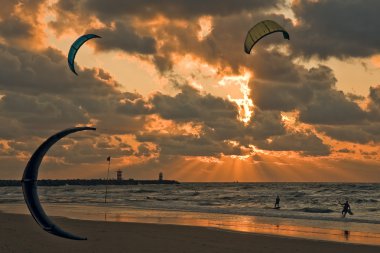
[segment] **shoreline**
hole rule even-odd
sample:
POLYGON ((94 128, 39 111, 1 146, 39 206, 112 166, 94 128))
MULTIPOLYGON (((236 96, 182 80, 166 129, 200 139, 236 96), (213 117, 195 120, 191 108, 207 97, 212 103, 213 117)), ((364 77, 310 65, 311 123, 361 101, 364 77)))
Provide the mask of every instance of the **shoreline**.
POLYGON ((296 252, 335 252, 369 253, 379 252, 380 246, 376 246, 305 239, 255 233, 232 232, 219 229, 205 227, 127 222, 114 222, 79 220, 57 217, 53 218, 62 228, 75 234, 88 237, 88 241, 76 241, 64 239, 51 235, 44 231, 38 226, 30 215, 0 213, 0 221, 2 225, 0 232, 0 252, 105 252, 185 252, 221 252, 276 252, 280 251, 285 253, 296 252))
MULTIPOLYGON (((362 224, 357 224, 350 222, 345 222, 341 224, 336 224, 329 222, 325 222, 324 227, 318 227, 321 223, 316 224, 308 220, 297 220, 269 217, 262 217, 208 213, 166 210, 145 209, 126 207, 92 206, 70 205, 58 205, 44 204, 47 213, 52 217, 65 217, 69 219, 74 219, 82 221, 109 222, 172 225, 203 227, 210 229, 216 229, 230 232, 254 234, 280 236, 288 238, 297 238, 335 242, 366 245, 375 245, 380 246, 380 233, 361 228, 362 224)), ((25 214, 30 216, 29 212, 24 204, 10 204, 6 205, 0 205, 0 212, 7 213, 25 214)))

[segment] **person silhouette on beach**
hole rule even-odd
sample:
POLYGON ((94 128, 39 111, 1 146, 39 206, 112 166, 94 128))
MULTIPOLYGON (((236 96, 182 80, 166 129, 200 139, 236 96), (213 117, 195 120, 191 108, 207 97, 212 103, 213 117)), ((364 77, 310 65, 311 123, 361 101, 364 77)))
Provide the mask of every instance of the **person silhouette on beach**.
POLYGON ((280 208, 280 199, 279 195, 277 195, 274 208, 280 208))
POLYGON ((341 213, 342 213, 342 217, 345 218, 347 213, 351 213, 351 210, 348 200, 343 204, 339 202, 339 204, 343 206, 343 209, 341 213))

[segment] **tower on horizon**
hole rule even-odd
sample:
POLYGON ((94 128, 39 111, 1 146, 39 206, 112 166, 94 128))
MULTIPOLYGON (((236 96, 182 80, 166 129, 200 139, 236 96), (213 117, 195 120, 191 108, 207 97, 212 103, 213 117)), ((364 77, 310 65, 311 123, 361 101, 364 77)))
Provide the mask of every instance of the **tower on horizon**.
POLYGON ((163 173, 161 171, 159 174, 159 181, 163 181, 163 173))
POLYGON ((122 171, 121 170, 117 170, 117 180, 120 181, 122 180, 122 171))

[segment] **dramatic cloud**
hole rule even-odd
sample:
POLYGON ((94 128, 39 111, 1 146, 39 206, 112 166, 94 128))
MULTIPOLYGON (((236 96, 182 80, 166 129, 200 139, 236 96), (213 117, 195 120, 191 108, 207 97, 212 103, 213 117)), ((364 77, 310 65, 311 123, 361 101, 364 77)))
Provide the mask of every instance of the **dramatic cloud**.
MULTIPOLYGON (((242 0, 238 0, 234 2, 224 2, 222 5, 219 0, 203 1, 190 1, 183 0, 175 1, 165 0, 160 2, 150 1, 114 1, 111 3, 106 3, 100 0, 92 0, 88 1, 76 1, 82 8, 95 13, 104 20, 117 18, 125 15, 136 16, 147 19, 162 15, 169 18, 180 19, 190 19, 206 15, 221 16, 225 16, 252 10, 261 10, 267 8, 272 8, 284 1, 275 0, 261 1, 256 0, 252 1, 242 0)), ((72 9, 72 5, 65 5, 67 6, 72 9)), ((62 3, 61 6, 65 6, 62 3)))
POLYGON ((365 2, 354 0, 338 1, 340 0, 322 0, 316 1, 300 0, 298 1, 293 1, 292 9, 298 21, 298 25, 291 30, 292 38, 292 49, 297 53, 307 57, 315 55, 321 58, 325 58, 333 56, 341 58, 348 57, 366 57, 380 52, 379 46, 380 42, 380 36, 378 32, 378 10, 380 7, 380 2, 375 0, 369 0, 365 2))
POLYGON ((104 28, 88 31, 102 37, 102 39, 96 41, 97 49, 100 50, 106 50, 119 49, 129 53, 152 54, 156 52, 156 42, 153 37, 144 36, 140 36, 130 27, 128 27, 122 23, 118 22, 111 28, 104 28))
POLYGON ((156 112, 164 119, 174 119, 178 121, 186 122, 195 121, 207 122, 209 125, 216 121, 223 120, 237 120, 238 114, 238 110, 237 105, 225 99, 213 96, 210 94, 203 96, 195 89, 186 85, 181 88, 183 90, 174 97, 162 94, 156 94, 151 100, 151 102, 154 107, 156 112))
POLYGON ((372 143, 376 143, 380 142, 380 123, 375 123, 365 122, 365 124, 350 125, 342 126, 322 126, 318 127, 318 130, 325 133, 326 135, 337 140, 350 142, 364 144, 372 143))
POLYGON ((327 92, 316 92, 313 100, 306 108, 301 110, 300 117, 300 121, 311 124, 330 124, 334 125, 341 124, 352 124, 359 123, 366 118, 366 114, 355 102, 349 101, 343 92, 331 90, 327 92))
POLYGON ((368 108, 369 118, 374 121, 380 121, 380 86, 375 86, 377 87, 370 87, 369 100, 368 108))
POLYGON ((15 45, 27 48, 40 48, 43 43, 43 39, 41 36, 43 32, 43 26, 40 19, 41 11, 46 1, 42 0, 33 0, 21 2, 10 0, 4 0, 2 3, 2 7, 0 11, 0 41, 3 40, 7 44, 15 46, 15 45))
POLYGON ((330 154, 330 146, 323 144, 323 141, 311 132, 297 132, 295 133, 291 133, 281 136, 274 137, 273 140, 259 147, 264 148, 268 150, 285 151, 301 151, 303 155, 308 156, 325 156, 330 154))

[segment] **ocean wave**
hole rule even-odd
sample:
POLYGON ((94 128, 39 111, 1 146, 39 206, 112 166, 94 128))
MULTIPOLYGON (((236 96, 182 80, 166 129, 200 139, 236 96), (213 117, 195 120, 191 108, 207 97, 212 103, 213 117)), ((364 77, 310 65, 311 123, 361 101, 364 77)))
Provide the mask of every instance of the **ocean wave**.
POLYGON ((358 199, 353 202, 355 203, 375 203, 379 202, 375 199, 358 199))
POLYGON ((131 190, 128 192, 133 193, 154 193, 159 191, 144 189, 133 189, 135 190, 131 190))
MULTIPOLYGON (((303 219, 361 222, 380 224, 380 194, 380 184, 366 185, 345 184, 283 183, 248 183, 244 184, 204 183, 182 183, 175 186, 155 186, 151 185, 131 186, 109 186, 107 202, 112 206, 123 206, 142 208, 177 209, 198 212, 225 213, 230 214, 303 219), (341 220, 339 200, 344 202, 348 198, 356 214, 341 220), (278 210, 272 210, 277 191, 280 195, 282 208, 278 210), (348 194, 351 190, 354 194, 348 194)), ((64 187, 39 187, 39 197, 45 203, 62 204, 60 203, 91 205, 104 204, 105 186, 66 186, 64 187)), ((21 187, 0 188, 0 203, 24 203, 21 187)))
POLYGON ((13 203, 18 203, 23 201, 20 199, 0 199, 0 204, 13 203))
MULTIPOLYGON (((178 198, 166 198, 154 197, 149 198, 154 200, 161 201, 177 201, 180 199, 178 198)), ((148 200, 148 197, 147 198, 148 200)))
POLYGON ((300 211, 308 213, 331 213, 336 211, 326 208, 301 208, 303 209, 298 209, 298 211, 300 211))
POLYGON ((185 194, 182 195, 187 196, 193 197, 191 196, 196 196, 200 195, 200 193, 196 191, 193 192, 185 194))
POLYGON ((295 198, 300 197, 302 197, 306 195, 306 193, 304 192, 295 192, 297 193, 293 193, 291 196, 295 198))
POLYGON ((216 199, 223 200, 241 200, 242 196, 238 195, 234 196, 223 196, 216 199))
POLYGON ((208 201, 201 201, 197 203, 199 206, 216 206, 220 205, 219 203, 208 201))

